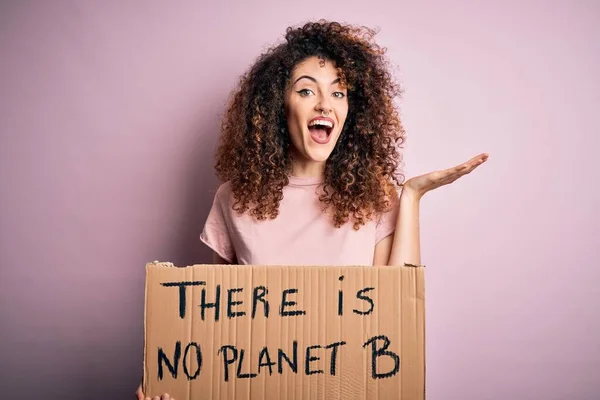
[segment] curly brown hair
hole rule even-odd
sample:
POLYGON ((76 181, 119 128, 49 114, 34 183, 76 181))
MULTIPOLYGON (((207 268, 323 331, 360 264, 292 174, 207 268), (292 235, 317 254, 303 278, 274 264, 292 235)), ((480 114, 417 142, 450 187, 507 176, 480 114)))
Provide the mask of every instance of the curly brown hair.
POLYGON ((222 133, 216 155, 216 169, 219 180, 230 183, 234 198, 233 209, 241 213, 247 212, 259 220, 276 218, 284 187, 288 185, 292 164, 288 150, 291 144, 284 111, 284 94, 294 68, 297 64, 312 56, 333 62, 339 72, 341 80, 348 90, 349 111, 342 133, 325 166, 324 189, 319 198, 325 209, 331 209, 334 227, 339 227, 352 219, 357 230, 375 215, 388 211, 405 178, 399 169, 401 161, 400 146, 404 141, 404 131, 393 99, 401 94, 401 89, 393 80, 384 55, 386 50, 374 42, 375 31, 369 28, 322 21, 308 23, 298 28, 287 28, 284 42, 264 52, 241 79, 232 94, 222 122, 222 133))

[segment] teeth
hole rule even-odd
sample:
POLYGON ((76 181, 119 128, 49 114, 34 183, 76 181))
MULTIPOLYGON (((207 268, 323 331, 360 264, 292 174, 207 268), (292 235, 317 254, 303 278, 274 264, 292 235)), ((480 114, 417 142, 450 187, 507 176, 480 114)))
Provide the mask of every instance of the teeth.
POLYGON ((320 125, 325 126, 331 128, 333 127, 333 125, 330 121, 320 120, 314 120, 310 122, 308 126, 311 127, 311 126, 320 125))

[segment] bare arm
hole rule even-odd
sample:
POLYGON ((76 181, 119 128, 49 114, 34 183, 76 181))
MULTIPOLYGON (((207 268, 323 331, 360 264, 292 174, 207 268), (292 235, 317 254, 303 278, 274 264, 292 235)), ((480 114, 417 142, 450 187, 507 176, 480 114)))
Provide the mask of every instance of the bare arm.
POLYGON ((406 263, 416 265, 420 265, 421 261, 420 246, 420 235, 419 212, 420 198, 413 193, 405 190, 400 197, 398 219, 397 219, 395 232, 378 243, 375 249, 374 266, 389 265, 395 265, 400 266, 406 263))

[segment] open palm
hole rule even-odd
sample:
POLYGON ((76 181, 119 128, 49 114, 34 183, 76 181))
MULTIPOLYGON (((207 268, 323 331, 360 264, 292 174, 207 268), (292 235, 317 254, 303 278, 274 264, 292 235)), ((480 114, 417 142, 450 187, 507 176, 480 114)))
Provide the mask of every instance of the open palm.
POLYGON ((432 172, 411 178, 404 183, 404 190, 408 189, 415 192, 419 197, 432 190, 445 185, 452 183, 461 177, 471 172, 488 159, 488 155, 486 152, 474 157, 466 162, 451 168, 432 172))

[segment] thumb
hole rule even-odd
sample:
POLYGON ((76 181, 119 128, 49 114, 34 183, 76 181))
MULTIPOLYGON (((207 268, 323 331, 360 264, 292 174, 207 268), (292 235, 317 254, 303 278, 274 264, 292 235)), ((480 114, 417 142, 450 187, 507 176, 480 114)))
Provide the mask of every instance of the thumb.
POLYGON ((137 400, 145 400, 144 394, 142 390, 142 385, 141 382, 136 392, 136 396, 137 400))

